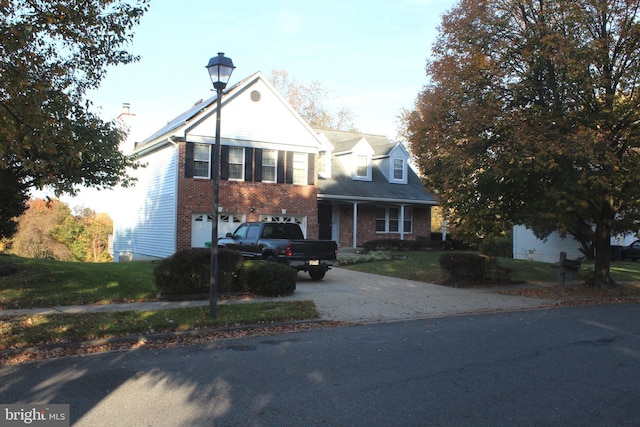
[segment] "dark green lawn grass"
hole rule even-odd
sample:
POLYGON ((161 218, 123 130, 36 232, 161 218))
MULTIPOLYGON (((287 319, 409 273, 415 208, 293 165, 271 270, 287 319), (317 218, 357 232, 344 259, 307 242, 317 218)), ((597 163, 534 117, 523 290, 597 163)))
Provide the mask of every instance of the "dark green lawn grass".
MULTIPOLYGON (((439 269, 439 257, 444 252, 436 251, 421 251, 419 252, 406 252, 400 253, 398 259, 386 261, 377 261, 351 265, 344 267, 352 270, 438 284, 443 282, 446 278, 446 274, 439 269)), ((499 265, 512 269, 512 280, 528 283, 556 283, 558 279, 558 270, 553 264, 540 262, 499 257, 498 259, 499 265)), ((611 273, 614 280, 621 282, 640 282, 640 262, 624 261, 613 261, 611 265, 611 273)), ((585 270, 589 269, 593 270, 593 262, 584 262, 582 268, 585 270)))
POLYGON ((157 263, 145 261, 125 263, 86 263, 24 258, 4 255, 0 257, 0 262, 9 263, 17 267, 18 273, 0 278, 0 307, 5 309, 18 308, 52 307, 52 306, 147 301, 154 301, 158 292, 154 284, 152 272, 157 263))

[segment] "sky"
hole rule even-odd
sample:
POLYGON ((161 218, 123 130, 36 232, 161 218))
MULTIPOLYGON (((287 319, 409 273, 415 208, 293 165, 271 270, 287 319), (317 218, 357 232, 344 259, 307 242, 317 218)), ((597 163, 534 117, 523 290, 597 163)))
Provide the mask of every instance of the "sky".
MULTIPOLYGON (((425 67, 442 15, 456 4, 456 0, 236 0, 223 2, 216 0, 151 0, 150 8, 134 31, 135 35, 128 51, 140 56, 140 62, 109 68, 99 89, 88 94, 103 120, 112 120, 122 112, 123 103, 129 103, 135 120, 130 136, 135 141, 143 140, 198 101, 212 96, 212 85, 205 67, 209 59, 221 52, 232 59, 236 68, 229 82, 230 86, 260 70, 267 77, 274 69, 286 71, 297 83, 319 82, 329 90, 333 98, 329 104, 337 109, 345 107, 354 114, 355 127, 362 132, 396 137, 401 109, 411 109, 420 90, 427 83, 425 67)), ((69 204, 91 207, 100 211, 100 207, 76 198, 69 204)))
POLYGON ((231 85, 258 71, 268 76, 273 69, 283 70, 299 83, 318 81, 331 91, 333 105, 346 107, 354 113, 356 127, 363 132, 396 137, 397 118, 402 108, 412 108, 415 98, 426 81, 425 66, 442 14, 454 5, 454 0, 237 0, 224 2, 208 0, 151 0, 150 8, 135 31, 134 41, 128 50, 142 57, 138 63, 110 68, 99 90, 90 93, 90 98, 104 119, 109 120, 121 113, 123 103, 128 102, 136 118, 135 136, 143 139, 201 99, 210 97, 212 88, 205 66, 210 58, 221 52, 232 59, 236 68, 229 83, 231 85))

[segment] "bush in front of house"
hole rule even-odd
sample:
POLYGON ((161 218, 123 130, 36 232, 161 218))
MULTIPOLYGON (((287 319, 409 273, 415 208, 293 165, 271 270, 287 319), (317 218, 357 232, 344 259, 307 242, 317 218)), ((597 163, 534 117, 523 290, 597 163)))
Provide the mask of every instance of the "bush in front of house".
POLYGON ((439 259, 439 265, 449 276, 447 283, 454 286, 462 286, 466 284, 475 284, 485 282, 498 282, 509 281, 511 277, 511 270, 500 266, 496 258, 491 256, 468 252, 449 252, 441 255, 439 259))
POLYGON ((294 269, 283 264, 262 260, 248 260, 244 262, 239 274, 239 280, 244 288, 254 294, 266 296, 283 296, 292 295, 295 291, 296 287, 297 271, 294 269))
POLYGON ((409 240, 393 239, 377 239, 365 242, 362 246, 364 253, 367 253, 377 251, 402 251, 417 250, 438 249, 442 248, 442 242, 433 241, 426 239, 409 240))
MULTIPOLYGON (((208 294, 209 292, 211 250, 203 248, 194 248, 179 251, 167 258, 163 259, 153 272, 156 285, 161 294, 174 296, 208 294)), ((236 276, 242 265, 243 260, 241 252, 220 248, 218 254, 218 293, 229 293, 243 291, 236 276)))
POLYGON ((486 236, 479 246, 480 252, 487 255, 511 258, 513 257, 513 243, 512 232, 503 234, 486 236))

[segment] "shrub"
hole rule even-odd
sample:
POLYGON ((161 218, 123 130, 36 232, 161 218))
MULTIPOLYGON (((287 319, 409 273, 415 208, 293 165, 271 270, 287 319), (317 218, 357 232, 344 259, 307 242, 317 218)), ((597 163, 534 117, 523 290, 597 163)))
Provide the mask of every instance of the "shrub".
POLYGON ((448 282, 455 286, 474 283, 490 281, 505 281, 510 280, 511 270, 500 266, 495 257, 466 252, 453 252, 442 254, 439 259, 440 267, 447 272, 449 278, 448 282))
POLYGON ((365 242, 362 246, 365 253, 376 251, 395 251, 418 250, 425 250, 429 249, 442 248, 442 242, 429 240, 425 239, 413 240, 389 239, 377 239, 375 240, 365 242))
MULTIPOLYGON (((208 293, 210 278, 210 261, 211 253, 210 249, 200 248, 194 248, 176 252, 171 256, 162 260, 153 272, 157 289, 164 295, 194 295, 208 293)), ((225 249, 220 249, 218 255, 218 292, 223 293, 241 291, 237 278, 237 274, 242 264, 242 256, 241 252, 225 249)))
POLYGON ((496 256, 512 258, 513 256, 513 246, 512 233, 508 233, 495 236, 488 236, 484 238, 480 245, 480 249, 481 253, 492 256, 496 256))
POLYGON ((339 265, 351 265, 369 262, 391 260, 395 258, 390 252, 382 251, 374 251, 365 254, 359 255, 353 255, 341 256, 339 259, 339 265))
POLYGON ((297 271, 294 269, 283 264, 269 261, 259 260, 249 260, 244 263, 239 273, 240 281, 244 287, 254 294, 268 296, 285 296, 293 294, 296 288, 297 271))

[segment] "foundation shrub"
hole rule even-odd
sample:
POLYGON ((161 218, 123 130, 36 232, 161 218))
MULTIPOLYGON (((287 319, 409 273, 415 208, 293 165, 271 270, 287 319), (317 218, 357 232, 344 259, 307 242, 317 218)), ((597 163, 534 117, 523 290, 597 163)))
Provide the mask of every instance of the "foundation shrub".
POLYGON ((262 260, 248 260, 244 262, 239 274, 239 279, 245 289, 254 294, 266 296, 283 296, 292 295, 295 291, 296 287, 297 271, 294 269, 283 264, 262 260))
MULTIPOLYGON (((170 296, 204 294, 209 292, 210 270, 210 264, 211 250, 204 248, 194 248, 176 252, 175 254, 162 260, 153 272, 156 286, 162 295, 172 295, 170 296)), ((226 249, 220 249, 218 255, 218 293, 229 293, 242 291, 237 275, 242 265, 243 260, 241 252, 226 249)))
POLYGON ((439 259, 439 265, 448 275, 447 285, 460 286, 485 282, 509 281, 511 277, 511 270, 507 268, 501 267, 495 257, 476 253, 464 252, 449 252, 441 255, 439 259))

